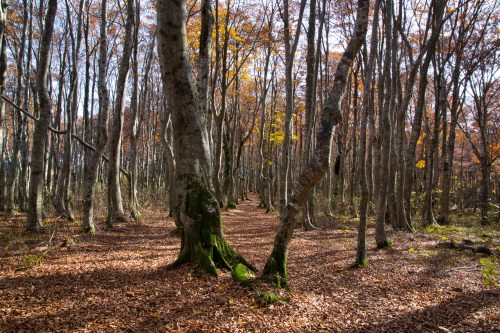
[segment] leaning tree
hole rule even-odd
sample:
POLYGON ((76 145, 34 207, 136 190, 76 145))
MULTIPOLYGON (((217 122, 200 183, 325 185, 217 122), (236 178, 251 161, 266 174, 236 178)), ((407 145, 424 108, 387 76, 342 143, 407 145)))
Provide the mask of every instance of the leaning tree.
POLYGON ((263 274, 276 279, 278 285, 287 286, 286 262, 289 246, 301 207, 304 205, 314 187, 321 179, 329 168, 331 144, 333 129, 342 119, 341 110, 341 102, 347 83, 349 70, 353 62, 365 40, 368 22, 369 6, 369 0, 358 0, 357 15, 355 25, 355 30, 337 66, 334 78, 333 86, 328 98, 325 102, 316 141, 316 147, 314 156, 299 177, 297 190, 289 201, 281 215, 279 227, 274 243, 272 252, 266 263, 263 274))

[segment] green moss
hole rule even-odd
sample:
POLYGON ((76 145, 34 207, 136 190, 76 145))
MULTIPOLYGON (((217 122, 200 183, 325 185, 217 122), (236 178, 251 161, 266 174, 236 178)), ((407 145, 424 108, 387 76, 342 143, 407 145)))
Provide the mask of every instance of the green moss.
POLYGON ((355 262, 354 267, 367 267, 368 265, 368 259, 366 258, 362 259, 357 259, 356 264, 355 262))
POLYGON ((288 278, 287 280, 286 261, 286 257, 284 253, 278 254, 273 250, 272 254, 266 263, 264 270, 263 275, 268 277, 275 283, 277 288, 281 289, 282 288, 289 289, 288 278))
POLYGON ((240 283, 244 285, 248 284, 253 274, 252 273, 245 265, 240 263, 232 270, 232 277, 234 281, 240 283))
POLYGON ((44 256, 43 255, 35 256, 29 255, 23 259, 21 265, 15 268, 15 271, 21 271, 33 268, 33 267, 38 266, 42 264, 44 260, 44 256))
POLYGON ((265 292, 258 291, 258 293, 256 297, 255 296, 255 301, 257 304, 265 306, 280 302, 288 302, 292 299, 289 297, 279 297, 275 292, 271 291, 263 291, 265 292))
POLYGON ((201 268, 210 274, 214 276, 218 276, 215 264, 214 263, 210 256, 202 252, 199 256, 199 261, 201 268))
MULTIPOLYGON (((178 257, 178 262, 182 263, 191 261, 197 263, 206 271, 212 275, 217 275, 217 269, 227 270, 231 271, 240 263, 246 266, 251 271, 257 270, 232 248, 224 238, 222 231, 220 211, 219 204, 213 195, 201 181, 195 181, 189 180, 190 185, 186 198, 186 213, 188 217, 194 224, 194 230, 190 231, 188 244, 184 245, 190 247, 186 249, 186 256, 182 261, 178 257)), ((177 212, 177 220, 181 219, 180 212, 177 212)))
POLYGON ((227 204, 227 208, 229 209, 233 209, 237 208, 237 207, 236 203, 232 202, 230 202, 227 204))
POLYGON ((268 214, 273 214, 277 212, 275 208, 272 206, 268 208, 265 213, 268 214))

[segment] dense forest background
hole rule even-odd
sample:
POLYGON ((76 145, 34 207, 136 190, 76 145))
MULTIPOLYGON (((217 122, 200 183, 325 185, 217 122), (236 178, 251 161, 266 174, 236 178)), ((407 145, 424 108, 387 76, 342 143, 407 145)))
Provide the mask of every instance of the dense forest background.
MULTIPOLYGON (((342 247, 353 252, 334 260, 366 269, 371 281, 382 281, 369 263, 401 251, 401 267, 420 273, 407 258, 442 256, 445 250, 459 257, 452 268, 443 268, 446 274, 459 271, 467 285, 453 288, 475 288, 469 302, 480 299, 498 309, 489 297, 497 297, 500 211, 500 3, 496 0, 345 0, 158 0, 64 0, 1 1, 0 12, 0 240, 4 250, 1 281, 12 287, 20 283, 15 277, 45 267, 61 248, 104 246, 108 250, 131 242, 159 241, 156 256, 170 259, 153 265, 168 267, 168 274, 188 275, 186 264, 216 276, 227 273, 247 288, 241 293, 256 293, 263 303, 287 303, 282 291, 260 291, 272 285, 280 289, 307 282, 293 247, 318 258, 310 251, 333 251, 342 247), (253 253, 247 241, 262 239, 267 253, 253 253), (492 287, 489 295, 480 294, 481 287, 492 287), (291 265, 292 279, 288 279, 287 265, 291 265)), ((487 319, 481 329, 489 330, 499 317, 487 319)), ((383 262, 380 270, 400 269, 383 262)), ((387 322, 388 328, 399 329, 398 322, 387 322)), ((146 253, 130 251, 136 260, 146 253)), ((6 311, 4 321, 16 327, 6 311)), ((304 301, 298 291, 292 298, 304 301)))

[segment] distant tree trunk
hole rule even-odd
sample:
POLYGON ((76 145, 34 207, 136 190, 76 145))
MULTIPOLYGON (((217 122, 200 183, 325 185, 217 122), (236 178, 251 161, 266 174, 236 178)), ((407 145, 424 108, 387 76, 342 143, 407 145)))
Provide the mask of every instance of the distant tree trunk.
POLYGON ((287 204, 286 208, 281 215, 279 227, 275 239, 272 252, 267 261, 262 275, 274 278, 282 286, 287 286, 286 262, 289 246, 298 217, 299 211, 304 204, 313 188, 322 178, 329 166, 331 142, 333 129, 341 119, 341 102, 348 79, 349 70, 365 39, 368 24, 369 0, 358 0, 356 23, 353 35, 337 66, 332 89, 328 98, 325 103, 316 142, 315 156, 310 162, 308 166, 301 174, 299 178, 297 191, 287 204))
POLYGON ((110 143, 110 161, 108 171, 108 206, 107 229, 113 228, 114 221, 125 221, 126 219, 123 207, 120 183, 120 174, 121 150, 124 110, 125 92, 130 66, 130 61, 133 45, 133 39, 135 27, 135 1, 131 0, 127 2, 127 17, 125 27, 125 35, 123 45, 123 53, 119 65, 113 116, 113 124, 110 143))
MULTIPOLYGON (((15 205, 17 182, 19 175, 21 158, 20 154, 22 143, 23 124, 25 116, 18 112, 14 118, 15 127, 12 145, 13 145, 9 168, 10 169, 10 173, 7 178, 7 182, 6 186, 7 190, 6 209, 9 214, 15 214, 16 204, 15 205)), ((24 69, 23 62, 26 51, 26 38, 27 28, 29 24, 28 19, 29 8, 28 7, 27 0, 23 0, 23 20, 17 63, 17 74, 15 99, 16 105, 22 105, 24 98, 24 84, 23 80, 24 74, 24 69)))
POLYGON ((452 94, 452 98, 450 110, 450 121, 448 138, 447 140, 446 155, 444 159, 442 174, 442 178, 439 215, 437 221, 440 224, 448 225, 450 222, 449 216, 450 210, 450 192, 453 167, 455 145, 456 129, 458 121, 458 109, 460 101, 460 72, 463 55, 463 46, 462 43, 457 50, 456 59, 451 79, 453 87, 452 94))
POLYGON ((350 183, 349 190, 349 212, 352 217, 357 217, 356 209, 354 205, 354 197, 356 190, 356 183, 358 179, 356 173, 358 169, 356 164, 358 151, 357 133, 358 129, 358 76, 360 68, 359 62, 356 69, 353 73, 354 79, 353 106, 353 115, 352 136, 351 147, 352 153, 351 168, 349 183, 350 183))
POLYGON ((44 28, 40 45, 39 63, 36 80, 36 86, 40 108, 39 121, 35 124, 34 139, 35 144, 33 145, 31 163, 30 186, 29 208, 27 222, 27 231, 39 231, 43 230, 43 219, 42 215, 43 207, 44 165, 45 152, 51 115, 51 102, 47 84, 48 73, 50 60, 50 52, 55 20, 57 9, 57 0, 49 0, 45 20, 44 28))
MULTIPOLYGON (((4 167, 4 133, 5 111, 5 101, 1 97, 4 93, 5 87, 5 82, 7 65, 6 56, 6 42, 5 31, 7 16, 7 10, 6 5, 0 0, 0 168, 2 172, 0 172, 0 178, 2 173, 5 172, 4 167)), ((4 190, 3 185, 4 184, 3 179, 0 179, 0 201, 2 202, 0 205, 0 210, 3 210, 3 201, 4 203, 3 190, 4 190)))
POLYGON ((407 223, 411 228, 411 215, 412 211, 411 206, 411 194, 413 187, 415 165, 416 147, 421 130, 425 103, 425 97, 428 80, 427 74, 430 63, 434 55, 439 34, 441 27, 442 20, 447 0, 439 0, 433 5, 432 28, 432 34, 428 41, 428 48, 424 59, 420 68, 419 78, 420 78, 415 109, 415 113, 412 124, 412 131, 406 152, 405 159, 404 194, 405 210, 407 223))
MULTIPOLYGON (((273 79, 267 80, 272 50, 272 42, 271 44, 274 10, 270 16, 268 22, 268 32, 266 44, 266 53, 265 57, 263 75, 258 77, 260 84, 260 91, 259 102, 260 114, 259 137, 258 145, 259 159, 259 190, 261 197, 261 204, 266 210, 266 212, 270 212, 275 211, 270 199, 271 194, 268 188, 270 183, 269 179, 266 175, 266 171, 268 162, 265 157, 269 157, 265 154, 264 139, 265 135, 266 113, 266 100, 268 91, 273 79)), ((274 76, 274 72, 273 70, 272 76, 274 76)))
MULTIPOLYGON (((72 167, 74 155, 73 148, 73 136, 75 129, 76 119, 78 115, 79 67, 80 50, 82 34, 83 8, 84 0, 79 0, 78 19, 76 30, 76 40, 73 34, 73 26, 70 19, 68 20, 72 45, 72 66, 70 78, 70 92, 68 98, 68 106, 66 110, 67 122, 66 126, 67 132, 65 136, 64 147, 63 165, 62 170, 59 174, 58 185, 56 195, 54 199, 55 206, 57 213, 71 221, 74 221, 74 215, 72 210, 70 198, 72 188, 71 184, 72 176, 72 167)), ((68 18, 70 18, 70 5, 66 1, 67 13, 68 18)))
POLYGON ((172 112, 176 167, 176 202, 175 217, 181 227, 181 250, 173 267, 189 262, 198 264, 209 273, 217 275, 216 268, 231 269, 240 263, 252 268, 227 242, 222 231, 219 205, 213 194, 212 177, 206 120, 194 82, 188 56, 186 34, 186 1, 159 0, 157 5, 158 31, 158 51, 162 73, 162 77, 172 112))
MULTIPOLYGON (((315 83, 316 77, 315 67, 316 61, 315 38, 316 16, 316 4, 317 0, 310 0, 309 13, 309 25, 307 33, 306 74, 305 109, 305 137, 304 162, 309 162, 313 152, 312 144, 313 140, 313 135, 315 124, 315 104, 316 96, 315 83)), ((311 191, 310 196, 304 207, 303 216, 304 215, 303 226, 305 230, 311 230, 316 228, 314 209, 314 191, 311 191)))
POLYGON ((109 95, 107 87, 107 77, 106 73, 107 63, 107 0, 101 0, 101 7, 100 37, 99 50, 99 61, 98 68, 99 72, 98 81, 99 110, 98 123, 98 130, 96 144, 96 150, 91 156, 88 167, 88 172, 85 178, 83 190, 83 220, 82 224, 84 232, 95 233, 95 225, 93 221, 93 216, 95 193, 96 184, 101 160, 103 154, 108 140, 108 121, 109 95))
MULTIPOLYGON (((173 148, 172 143, 173 141, 172 134, 171 113, 168 109, 166 105, 162 109, 162 113, 161 138, 165 153, 166 157, 168 178, 168 188, 169 210, 169 216, 174 216, 174 211, 176 206, 175 201, 176 196, 175 191, 175 161, 173 148)), ((176 224, 177 231, 180 231, 180 226, 177 225, 178 220, 174 220, 176 224)))
MULTIPOLYGON (((138 143, 142 122, 144 109, 139 107, 139 83, 138 52, 139 42, 138 38, 140 22, 140 3, 138 0, 136 4, 135 26, 133 40, 132 66, 133 78, 133 86, 131 99, 132 125, 130 135, 131 142, 130 163, 130 177, 129 196, 131 216, 136 222, 142 218, 139 210, 139 204, 137 196, 137 182, 138 178, 137 151, 138 143)), ((149 69, 149 65, 147 65, 143 82, 147 86, 148 75, 149 69)), ((145 61, 150 62, 149 58, 145 61)), ((154 38, 152 48, 154 47, 154 38)))
POLYGON ((378 30, 379 12, 381 0, 376 0, 374 6, 374 12, 371 37, 370 42, 370 53, 367 57, 366 43, 364 53, 365 64, 365 69, 363 77, 363 107, 361 116, 360 139, 359 162, 360 185, 361 193, 359 213, 360 220, 359 225, 357 246, 356 265, 367 265, 366 234, 368 209, 369 191, 367 183, 366 153, 367 147, 367 132, 368 114, 375 111, 371 102, 371 87, 373 79, 373 69, 375 61, 375 55, 377 51, 378 35, 378 30))
POLYGON ((392 96, 392 83, 391 66, 394 55, 392 52, 392 44, 393 40, 392 35, 392 21, 393 4, 391 0, 385 0, 384 22, 385 42, 386 44, 383 71, 383 76, 384 80, 383 87, 383 103, 379 106, 381 122, 380 120, 381 127, 379 131, 379 140, 381 140, 380 165, 380 182, 378 188, 377 201, 376 228, 375 232, 376 244, 378 248, 384 248, 390 245, 386 235, 385 228, 387 201, 389 185, 389 164, 391 152, 391 135, 392 127, 390 114, 394 96, 392 96))
POLYGON ((282 155, 280 173, 279 191, 280 197, 280 211, 283 212, 287 204, 289 174, 291 153, 292 151, 292 125, 293 103, 293 63, 301 30, 303 14, 306 2, 305 0, 301 1, 298 21, 294 39, 292 40, 289 13, 289 0, 283 0, 284 7, 282 16, 284 25, 285 51, 285 93, 286 91, 285 106, 284 141, 282 147, 282 155))

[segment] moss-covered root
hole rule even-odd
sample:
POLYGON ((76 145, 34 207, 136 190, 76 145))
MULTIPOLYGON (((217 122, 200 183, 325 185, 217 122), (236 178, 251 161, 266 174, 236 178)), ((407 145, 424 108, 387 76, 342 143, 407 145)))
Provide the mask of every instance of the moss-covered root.
POLYGON ((232 277, 234 281, 241 284, 245 286, 249 284, 250 281, 253 276, 253 272, 247 267, 243 264, 239 263, 232 271, 232 277))
POLYGON ((277 288, 282 288, 289 289, 289 285, 287 277, 286 266, 286 258, 285 254, 278 254, 273 252, 267 261, 263 271, 262 276, 270 280, 275 284, 277 288))
POLYGON ((271 291, 267 291, 261 292, 263 291, 257 291, 257 295, 255 298, 255 302, 260 305, 265 306, 280 302, 288 302, 292 299, 289 297, 279 297, 275 292, 271 291))

